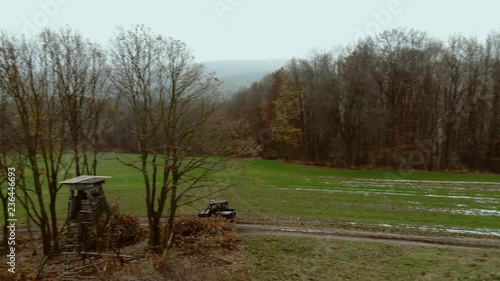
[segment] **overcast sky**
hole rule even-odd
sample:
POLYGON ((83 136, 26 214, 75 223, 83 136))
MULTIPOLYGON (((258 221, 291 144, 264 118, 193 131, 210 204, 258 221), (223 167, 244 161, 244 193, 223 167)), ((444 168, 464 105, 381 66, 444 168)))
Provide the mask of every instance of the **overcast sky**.
POLYGON ((118 25, 129 26, 137 24, 144 24, 158 33, 184 41, 191 48, 197 60, 204 61, 227 59, 262 59, 304 57, 313 49, 329 50, 336 46, 344 46, 355 42, 358 38, 378 31, 402 26, 428 32, 429 35, 445 40, 452 34, 459 33, 468 36, 477 36, 482 41, 490 31, 500 31, 500 1, 496 0, 457 1, 405 0, 355 0, 351 1, 323 0, 155 0, 129 1, 107 0, 33 0, 12 1, 2 0, 0 15, 0 28, 10 32, 31 34, 47 26, 55 28, 66 24, 82 33, 88 38, 105 46, 118 25))

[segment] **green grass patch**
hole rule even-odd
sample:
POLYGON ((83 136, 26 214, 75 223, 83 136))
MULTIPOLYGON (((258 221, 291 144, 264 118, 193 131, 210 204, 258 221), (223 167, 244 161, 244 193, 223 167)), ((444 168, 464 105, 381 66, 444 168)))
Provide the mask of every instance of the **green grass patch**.
MULTIPOLYGON (((472 174, 413 172, 403 173, 379 171, 343 170, 273 161, 249 159, 234 159, 221 163, 224 169, 212 177, 219 183, 199 191, 195 196, 205 195, 215 192, 213 196, 203 201, 191 204, 182 208, 181 212, 190 213, 194 215, 205 207, 211 198, 227 199, 237 211, 239 221, 248 218, 266 218, 315 220, 329 224, 360 225, 397 232, 410 229, 417 231, 433 229, 444 230, 466 230, 469 234, 481 231, 500 233, 498 221, 500 217, 500 176, 488 174, 472 174), (229 190, 221 190, 226 185, 234 185, 229 190), (393 174, 406 177, 394 180, 393 174)), ((137 160, 137 156, 124 154, 103 154, 99 162, 98 174, 112 177, 103 185, 109 204, 119 203, 122 212, 145 217, 145 191, 141 173, 137 170, 120 163, 114 158, 137 160)), ((66 218, 67 211, 68 191, 64 186, 58 196, 57 209, 61 222, 66 218)), ((23 224, 23 213, 19 205, 18 212, 19 223, 23 224)))
POLYGON ((388 226, 405 229, 467 229, 472 233, 480 229, 489 229, 500 234, 498 220, 500 216, 500 179, 499 175, 481 174, 453 174, 422 172, 407 173, 407 178, 394 180, 382 171, 341 170, 272 161, 254 160, 246 160, 237 178, 241 184, 226 196, 236 203, 240 214, 258 217, 272 216, 283 217, 296 217, 333 222, 388 226))
POLYGON ((500 182, 500 178, 498 175, 474 173, 448 173, 417 171, 393 171, 371 170, 334 169, 325 167, 302 165, 303 164, 288 163, 280 161, 263 160, 255 159, 249 159, 245 161, 248 165, 249 170, 255 173, 264 172, 268 175, 288 175, 293 177, 288 179, 291 180, 297 176, 324 177, 333 177, 349 179, 355 178, 358 179, 393 179, 416 180, 441 181, 471 181, 500 182))
POLYGON ((267 236, 245 236, 243 241, 247 251, 244 259, 250 269, 250 275, 255 280, 399 280, 500 280, 500 252, 496 251, 451 249, 367 242, 356 242, 319 238, 267 236))

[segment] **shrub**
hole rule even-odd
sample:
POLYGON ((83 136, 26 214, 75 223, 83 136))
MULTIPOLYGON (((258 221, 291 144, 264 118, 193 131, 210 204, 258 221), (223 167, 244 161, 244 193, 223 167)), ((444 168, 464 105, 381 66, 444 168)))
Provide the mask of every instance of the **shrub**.
POLYGON ((221 248, 227 250, 232 250, 236 249, 240 241, 240 239, 230 222, 225 219, 220 217, 208 218, 201 218, 184 215, 178 218, 174 231, 173 240, 173 245, 176 247, 183 248, 190 251, 203 251, 212 248, 221 248))
POLYGON ((118 205, 113 205, 110 209, 109 216, 101 218, 99 222, 100 237, 99 242, 101 247, 111 246, 119 248, 137 243, 146 235, 138 220, 135 216, 120 213, 118 205))

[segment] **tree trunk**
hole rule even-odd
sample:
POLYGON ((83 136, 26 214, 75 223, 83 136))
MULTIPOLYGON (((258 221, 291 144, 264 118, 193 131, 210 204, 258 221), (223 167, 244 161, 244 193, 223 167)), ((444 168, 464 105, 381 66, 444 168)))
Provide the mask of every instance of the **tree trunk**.
POLYGON ((41 226, 40 224, 41 231, 43 251, 44 256, 50 256, 51 254, 52 247, 51 242, 51 237, 49 227, 49 223, 46 215, 43 215, 41 219, 41 226))
POLYGON ((161 231, 160 224, 161 218, 159 213, 155 212, 153 215, 152 221, 153 223, 150 227, 150 245, 153 250, 157 251, 161 251, 161 231))
POLYGON ((59 233, 57 221, 56 200, 56 194, 51 194, 51 198, 49 206, 50 210, 52 231, 51 230, 52 236, 51 234, 52 242, 52 252, 55 253, 59 253, 60 250, 59 245, 59 233))
POLYGON ((173 233, 175 221, 175 217, 177 209, 177 186, 175 182, 172 188, 170 204, 169 215, 167 223, 165 229, 165 231, 163 239, 163 249, 167 249, 171 248, 171 244, 173 233))

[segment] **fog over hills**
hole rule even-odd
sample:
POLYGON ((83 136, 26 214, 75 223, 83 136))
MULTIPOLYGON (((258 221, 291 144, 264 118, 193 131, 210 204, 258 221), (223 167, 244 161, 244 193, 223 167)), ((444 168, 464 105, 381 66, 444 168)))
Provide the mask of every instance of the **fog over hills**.
POLYGON ((208 72, 216 72, 217 78, 224 82, 221 89, 223 96, 228 97, 241 88, 248 87, 254 82, 260 80, 265 75, 273 72, 284 66, 290 59, 271 59, 267 60, 224 60, 204 62, 208 72))

